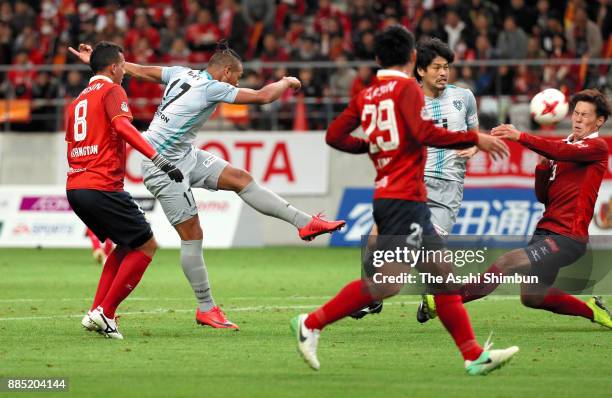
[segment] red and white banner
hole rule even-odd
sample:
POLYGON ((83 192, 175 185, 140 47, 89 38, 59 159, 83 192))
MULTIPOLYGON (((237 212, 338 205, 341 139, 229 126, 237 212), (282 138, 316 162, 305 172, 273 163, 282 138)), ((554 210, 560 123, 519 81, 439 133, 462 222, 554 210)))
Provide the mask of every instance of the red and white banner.
MULTIPOLYGON (((218 133, 202 133, 198 135, 195 143, 197 147, 212 153, 226 160, 236 167, 244 169, 252 174, 255 180, 275 192, 281 194, 295 194, 318 195, 327 193, 328 189, 329 167, 329 148, 325 142, 324 134, 311 132, 306 134, 280 133, 236 133, 220 132, 218 133)), ((130 148, 127 158, 126 177, 126 188, 131 184, 142 184, 141 163, 142 155, 130 148)))
MULTIPOLYGON (((468 161, 466 179, 465 183, 466 187, 533 187, 534 183, 534 176, 535 168, 538 162, 539 155, 516 142, 512 142, 506 141, 510 150, 510 156, 504 159, 493 161, 489 155, 479 151, 473 158, 468 161)), ((603 180, 612 180, 612 155, 609 155, 608 170, 603 180)), ((612 137, 604 137, 611 149, 612 147, 612 137)))

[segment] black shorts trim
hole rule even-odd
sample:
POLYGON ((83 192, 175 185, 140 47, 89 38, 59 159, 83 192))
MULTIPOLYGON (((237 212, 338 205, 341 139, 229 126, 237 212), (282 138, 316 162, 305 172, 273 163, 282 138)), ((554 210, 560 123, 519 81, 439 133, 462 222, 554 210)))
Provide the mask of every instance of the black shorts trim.
POLYGON ((538 276, 540 283, 544 283, 549 285, 553 284, 561 268, 571 265, 583 256, 587 250, 587 244, 544 229, 536 229, 528 246, 524 249, 532 265, 532 275, 538 276))
POLYGON ((67 191, 67 198, 74 212, 97 237, 102 241, 110 238, 115 244, 127 246, 134 249, 140 247, 150 239, 153 235, 150 225, 141 210, 127 191, 111 192, 88 189, 75 189, 67 191))

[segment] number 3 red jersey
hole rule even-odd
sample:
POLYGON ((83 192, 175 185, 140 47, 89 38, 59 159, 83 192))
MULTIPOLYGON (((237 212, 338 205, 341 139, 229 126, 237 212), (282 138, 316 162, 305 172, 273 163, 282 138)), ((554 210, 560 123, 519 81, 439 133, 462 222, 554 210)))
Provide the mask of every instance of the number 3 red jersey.
POLYGON ((606 141, 594 133, 579 141, 571 142, 567 140, 551 139, 539 137, 522 132, 519 141, 522 145, 549 159, 549 163, 539 165, 536 169, 536 181, 535 188, 537 197, 545 206, 545 212, 536 227, 545 229, 577 240, 588 241, 588 228, 592 219, 599 189, 608 165, 609 150, 606 141))
POLYGON ((422 90, 415 80, 404 73, 394 70, 380 70, 377 74, 377 82, 368 88, 363 90, 350 103, 345 111, 330 124, 327 133, 327 142, 332 146, 343 151, 357 153, 365 152, 367 141, 348 135, 360 125, 368 137, 367 150, 377 172, 374 199, 384 198, 426 202, 426 190, 423 180, 424 169, 427 156, 426 146, 457 148, 465 148, 477 144, 478 137, 476 132, 459 133, 436 127, 427 114, 422 90))
POLYGON ((132 115, 129 109, 127 95, 122 87, 114 83, 109 77, 97 75, 91 78, 89 84, 67 108, 66 113, 66 131, 68 170, 66 189, 92 189, 104 191, 122 191, 125 172, 125 141, 114 130, 111 123, 115 117, 127 117, 132 119, 132 115))

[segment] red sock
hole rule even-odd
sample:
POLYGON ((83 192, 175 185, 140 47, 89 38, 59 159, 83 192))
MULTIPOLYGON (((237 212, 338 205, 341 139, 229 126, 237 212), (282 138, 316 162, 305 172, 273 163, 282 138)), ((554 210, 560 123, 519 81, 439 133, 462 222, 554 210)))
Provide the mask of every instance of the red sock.
MULTIPOLYGON (((483 297, 488 295, 494 291, 498 287, 499 283, 486 283, 483 281, 479 283, 469 283, 464 285, 459 289, 459 293, 461 296, 464 303, 472 301, 483 297)), ((485 273, 494 274, 498 276, 502 276, 503 272, 495 265, 493 265, 485 271, 485 273)), ((484 279, 484 275, 481 275, 481 278, 484 279)))
POLYGON ((125 256, 108 292, 100 305, 103 309, 106 316, 110 318, 114 318, 116 309, 121 302, 129 295, 138 284, 152 259, 139 250, 132 250, 125 256))
POLYGON ((113 243, 110 239, 106 239, 104 243, 104 252, 106 256, 109 256, 110 254, 113 250, 113 243))
POLYGON ((434 298, 436 306, 436 311, 441 321, 454 340, 462 355, 465 360, 475 360, 480 356, 483 350, 476 340, 472 329, 469 317, 463 305, 462 300, 460 295, 435 295, 434 298))
POLYGON ((86 234, 89 238, 91 242, 92 246, 92 251, 94 251, 101 248, 101 243, 100 241, 94 233, 89 229, 87 229, 86 234))
POLYGON ((349 283, 334 297, 321 307, 309 314, 304 325, 310 329, 322 329, 327 325, 345 317, 371 303, 373 299, 368 289, 363 280, 359 279, 349 283))
POLYGON ((593 318, 593 311, 584 302, 573 296, 564 292, 557 288, 550 288, 542 303, 538 308, 565 315, 580 316, 592 320, 593 318))
POLYGON ((104 265, 100 278, 94 299, 93 304, 91 308, 92 310, 99 306, 109 290, 116 275, 120 265, 127 253, 127 251, 119 249, 120 250, 114 250, 108 257, 104 265))

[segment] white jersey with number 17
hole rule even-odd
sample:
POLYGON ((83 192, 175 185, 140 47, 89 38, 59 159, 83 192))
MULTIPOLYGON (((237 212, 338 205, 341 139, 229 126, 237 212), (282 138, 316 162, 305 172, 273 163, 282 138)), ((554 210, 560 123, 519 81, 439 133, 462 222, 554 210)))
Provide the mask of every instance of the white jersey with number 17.
POLYGON ((238 88, 226 83, 214 80, 208 72, 204 70, 199 71, 184 67, 177 66, 175 67, 163 67, 162 72, 162 80, 166 87, 162 100, 149 127, 144 136, 158 152, 173 161, 177 161, 190 151, 199 130, 215 110, 219 102, 233 103, 238 93, 238 88))

